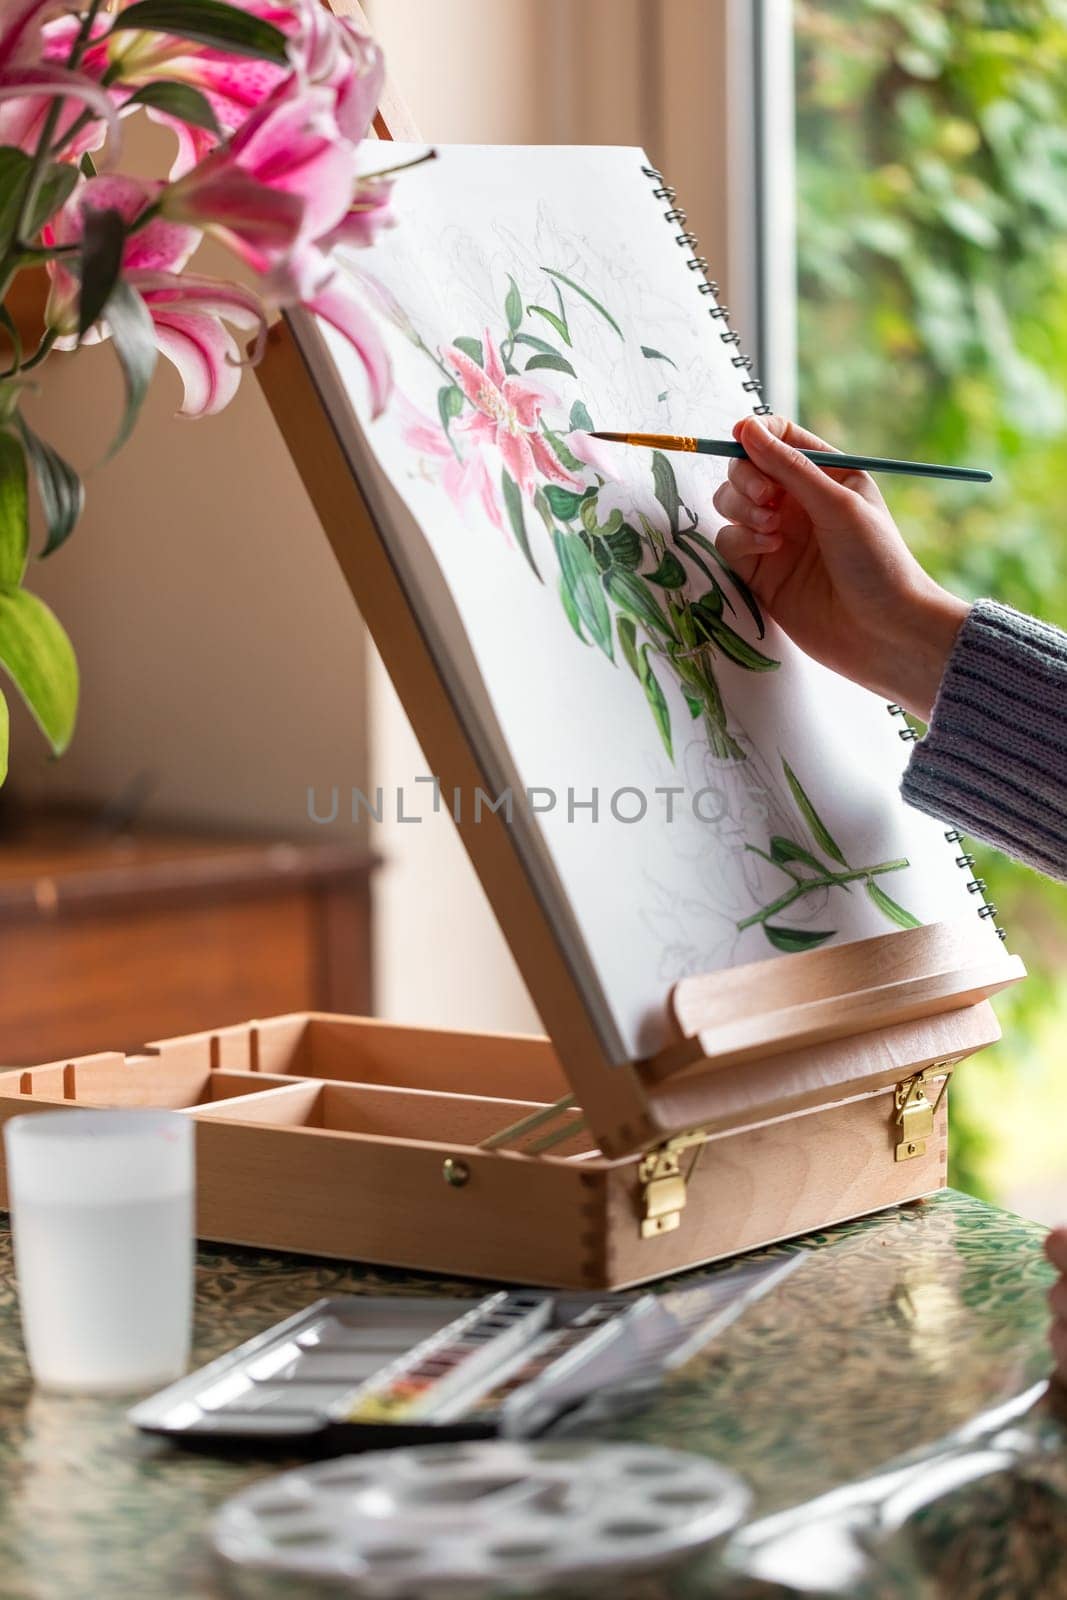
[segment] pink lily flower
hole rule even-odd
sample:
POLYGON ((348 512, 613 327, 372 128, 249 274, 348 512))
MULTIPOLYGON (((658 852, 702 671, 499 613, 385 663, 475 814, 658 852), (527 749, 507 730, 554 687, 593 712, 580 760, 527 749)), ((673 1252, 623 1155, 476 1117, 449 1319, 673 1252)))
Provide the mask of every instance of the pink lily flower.
POLYGON ((443 352, 446 363, 454 369, 460 388, 474 409, 474 413, 460 418, 454 425, 455 430, 483 444, 496 444, 509 472, 527 496, 534 492, 537 472, 550 481, 571 487, 580 482, 563 467, 537 427, 545 400, 553 398, 551 392, 532 379, 506 374, 488 328, 483 338, 484 369, 462 350, 450 345, 443 352))
MULTIPOLYGON (((162 76, 200 88, 210 103, 225 137, 233 135, 247 117, 294 76, 301 93, 310 85, 329 89, 339 135, 355 146, 367 135, 377 106, 384 77, 384 61, 378 46, 345 18, 333 16, 315 0, 297 0, 279 5, 268 0, 229 0, 288 35, 290 64, 287 68, 265 61, 237 60, 222 53, 157 34, 131 35, 132 43, 122 47, 123 82, 135 86, 162 76)), ((172 128, 180 145, 170 175, 173 180, 185 175, 219 143, 211 131, 186 125, 170 115, 152 109, 149 117, 172 128)))
MULTIPOLYGON (((118 116, 112 99, 97 81, 106 65, 102 45, 89 43, 78 72, 72 72, 65 66, 81 24, 77 17, 66 15, 47 20, 48 11, 60 9, 55 0, 26 0, 7 8, 7 20, 0 34, 0 144, 15 146, 30 154, 35 148, 53 96, 64 96, 56 136, 59 140, 87 108, 96 115, 63 156, 75 160, 86 151, 100 148, 109 134, 117 131, 118 116)), ((94 38, 107 31, 108 21, 98 16, 93 27, 94 38)))
MULTIPOLYGON (((158 216, 126 240, 123 258, 123 280, 141 293, 152 319, 158 349, 178 370, 185 389, 179 415, 192 418, 221 411, 237 392, 243 363, 241 352, 222 320, 241 326, 259 328, 259 349, 266 330, 266 316, 258 297, 243 287, 188 274, 178 275, 202 240, 199 230, 158 216)), ((86 209, 115 209, 131 223, 155 200, 162 186, 115 174, 85 181, 44 231, 45 243, 68 244, 81 239, 86 209)), ((72 348, 76 343, 77 281, 58 260, 48 263, 53 283, 47 314, 49 326, 60 329, 59 348, 72 348)), ((105 326, 97 326, 81 342, 95 343, 109 336, 105 326)))
POLYGON ((459 458, 444 435, 440 425, 423 414, 404 396, 398 393, 394 402, 399 418, 405 443, 415 452, 434 461, 443 487, 457 510, 462 513, 471 499, 478 502, 489 520, 514 543, 510 532, 505 529, 500 507, 497 487, 493 481, 482 453, 478 451, 466 458, 459 458))
POLYGON ((624 473, 626 463, 626 452, 624 447, 594 439, 588 432, 576 428, 563 436, 564 442, 572 455, 605 479, 614 480, 624 473))
POLYGON ((297 95, 289 79, 250 115, 227 144, 216 149, 168 190, 163 202, 168 216, 207 228, 218 235, 261 275, 278 266, 291 251, 329 233, 346 216, 353 191, 352 150, 339 136, 330 91, 322 87, 297 95))

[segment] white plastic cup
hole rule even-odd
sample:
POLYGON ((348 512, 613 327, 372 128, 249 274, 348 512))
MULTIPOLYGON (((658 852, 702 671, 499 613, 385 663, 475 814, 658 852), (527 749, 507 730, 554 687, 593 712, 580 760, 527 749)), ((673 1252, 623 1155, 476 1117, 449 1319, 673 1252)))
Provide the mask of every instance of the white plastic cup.
POLYGON ((170 1110, 73 1110, 14 1117, 3 1129, 23 1335, 30 1367, 38 1384, 55 1391, 121 1393, 150 1388, 179 1376, 188 1366, 191 1330, 194 1253, 194 1128, 191 1119, 170 1110))

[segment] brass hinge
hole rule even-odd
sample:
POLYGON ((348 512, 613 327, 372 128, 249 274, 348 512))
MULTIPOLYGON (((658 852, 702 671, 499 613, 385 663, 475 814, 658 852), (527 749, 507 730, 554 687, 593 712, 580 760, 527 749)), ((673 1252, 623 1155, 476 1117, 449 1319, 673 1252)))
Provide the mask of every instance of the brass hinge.
POLYGON ((900 1162, 917 1158, 925 1154, 927 1139, 932 1136, 935 1116, 945 1095, 955 1060, 935 1063, 901 1083, 895 1090, 895 1111, 893 1123, 893 1135, 895 1143, 895 1161, 900 1162), (925 1091, 936 1078, 944 1078, 935 1101, 931 1103, 925 1091))
POLYGON ((678 1228, 687 1197, 687 1188, 708 1137, 704 1129, 695 1129, 672 1138, 645 1155, 639 1166, 639 1176, 642 1186, 643 1213, 640 1228, 642 1238, 654 1237, 678 1228), (695 1147, 696 1152, 687 1172, 682 1174, 680 1159, 682 1152, 695 1147))

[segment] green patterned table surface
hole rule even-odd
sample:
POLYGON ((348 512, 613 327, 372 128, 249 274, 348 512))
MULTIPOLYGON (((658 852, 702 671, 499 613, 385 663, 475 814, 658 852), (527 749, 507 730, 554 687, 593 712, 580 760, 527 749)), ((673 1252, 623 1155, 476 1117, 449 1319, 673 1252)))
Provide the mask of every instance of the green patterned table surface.
MULTIPOLYGON (((595 1429, 597 1437, 639 1439, 714 1455, 742 1473, 754 1490, 753 1521, 738 1540, 671 1575, 611 1590, 613 1597, 760 1596, 840 1592, 852 1596, 1067 1597, 1067 1435, 1036 1388, 1048 1372, 1041 1228, 951 1191, 934 1199, 764 1252, 767 1256, 813 1246, 806 1262, 640 1413, 595 1429), (882 1506, 878 1527, 869 1514, 853 1544, 823 1534, 816 1549, 780 1526, 782 1513, 804 1504, 797 1528, 839 1529, 858 1512, 812 1499, 851 1484, 851 1495, 882 1506), (924 1463, 906 1485, 864 1486, 864 1481, 909 1454, 924 1463), (938 1458, 939 1441, 968 1424, 981 1437, 970 1453, 938 1458)), ((279 1465, 186 1453, 133 1433, 116 1403, 48 1396, 31 1387, 22 1352, 7 1229, 0 1233, 0 1597, 4 1600, 205 1600, 225 1594, 203 1536, 210 1514, 228 1495, 279 1465)), ((324 1293, 440 1292, 443 1280, 229 1248, 203 1251, 199 1258, 195 1357, 205 1362, 324 1293)))

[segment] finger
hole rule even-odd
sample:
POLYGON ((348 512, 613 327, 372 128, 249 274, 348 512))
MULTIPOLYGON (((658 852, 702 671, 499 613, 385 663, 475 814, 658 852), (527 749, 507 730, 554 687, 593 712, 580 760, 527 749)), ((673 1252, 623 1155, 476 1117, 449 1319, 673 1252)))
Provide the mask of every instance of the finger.
POLYGON ((729 521, 738 522, 764 532, 774 531, 778 527, 779 517, 777 510, 761 505, 750 499, 727 481, 718 486, 713 497, 713 506, 729 521))
POLYGON ((814 521, 827 528, 843 528, 854 522, 862 503, 853 491, 836 481, 804 456, 796 446, 784 442, 753 417, 741 425, 738 437, 750 458, 761 471, 789 493, 814 521))
MULTIPOLYGON (((734 437, 744 445, 740 430, 755 422, 784 443, 800 450, 820 450, 840 453, 834 445, 789 419, 778 415, 771 415, 761 419, 745 418, 735 426, 734 437)), ((876 504, 884 504, 881 492, 870 475, 857 469, 824 467, 820 469, 853 492, 876 504)))
POLYGON ((740 429, 754 421, 782 441, 797 448, 808 449, 835 450, 834 446, 790 419, 777 414, 771 414, 759 419, 748 417, 742 418, 734 428, 734 437, 738 438, 740 429))
POLYGON ((1045 1254, 1052 1264, 1061 1272, 1067 1273, 1067 1227, 1059 1227, 1052 1230, 1047 1236, 1045 1242, 1045 1254))
POLYGON ((1059 1278, 1049 1291, 1048 1301, 1053 1317, 1067 1323, 1067 1278, 1059 1278))
POLYGON ((740 568, 742 563, 773 553, 782 546, 781 535, 759 532, 747 526, 727 525, 720 529, 716 539, 716 548, 729 565, 740 568))
POLYGON ((751 462, 744 460, 731 460, 728 470, 728 479, 739 492, 757 504, 765 505, 778 499, 781 491, 774 482, 756 469, 751 462))

